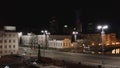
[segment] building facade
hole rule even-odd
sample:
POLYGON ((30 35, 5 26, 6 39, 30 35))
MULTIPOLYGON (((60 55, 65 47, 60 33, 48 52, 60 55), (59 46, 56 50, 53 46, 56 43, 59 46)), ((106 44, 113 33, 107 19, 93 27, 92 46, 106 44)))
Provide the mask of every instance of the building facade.
POLYGON ((67 36, 67 35, 36 35, 36 38, 33 39, 33 35, 29 36, 28 35, 24 35, 22 36, 22 45, 33 46, 33 47, 38 47, 39 44, 41 47, 44 47, 46 46, 51 48, 68 48, 71 47, 71 39, 70 38, 71 38, 71 36, 67 36), (37 42, 37 44, 34 43, 32 41, 36 39, 37 42), (33 40, 31 41, 31 40, 33 40))
MULTIPOLYGON (((82 38, 82 41, 83 45, 101 45, 102 39, 101 38, 101 34, 81 34, 82 38)), ((105 34, 104 37, 104 44, 107 45, 119 45, 120 44, 116 37, 116 34, 115 33, 111 33, 109 34, 105 34)))
POLYGON ((50 40, 49 43, 49 47, 52 48, 70 48, 71 46, 71 40, 69 39, 59 40, 53 39, 55 40, 50 40))
POLYGON ((18 33, 16 32, 10 32, 0 31, 0 53, 1 57, 3 55, 13 54, 17 54, 18 52, 18 33))

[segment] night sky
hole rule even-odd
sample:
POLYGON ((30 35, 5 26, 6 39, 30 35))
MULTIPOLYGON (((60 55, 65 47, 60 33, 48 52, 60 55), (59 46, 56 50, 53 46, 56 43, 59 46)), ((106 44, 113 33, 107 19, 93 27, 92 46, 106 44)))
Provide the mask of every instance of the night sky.
POLYGON ((119 3, 115 2, 106 1, 102 2, 97 1, 96 3, 95 1, 93 2, 89 1, 85 2, 78 2, 74 3, 70 2, 37 2, 34 1, 30 2, 29 1, 25 2, 26 1, 22 2, 8 1, 10 2, 5 2, 1 4, 0 9, 0 25, 16 25, 18 30, 21 31, 26 30, 41 31, 43 29, 47 29, 49 22, 50 18, 53 16, 55 16, 57 19, 58 23, 63 25, 66 24, 70 26, 71 27, 75 25, 76 18, 75 11, 77 10, 79 11, 80 21, 81 22, 85 24, 89 23, 90 22, 97 24, 108 24, 110 28, 109 29, 110 32, 115 32, 119 33, 120 32, 119 28, 120 30, 120 14, 119 3))

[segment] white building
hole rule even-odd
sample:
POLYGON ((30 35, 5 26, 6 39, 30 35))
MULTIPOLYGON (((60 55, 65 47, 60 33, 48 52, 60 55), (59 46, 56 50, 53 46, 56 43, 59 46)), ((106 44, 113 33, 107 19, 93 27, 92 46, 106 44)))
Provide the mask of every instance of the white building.
POLYGON ((54 48, 67 48, 71 47, 71 36, 67 35, 50 35, 49 46, 49 47, 54 48))
POLYGON ((13 54, 17 54, 18 52, 18 33, 16 32, 12 32, 0 31, 0 56, 3 55, 13 54))
POLYGON ((22 35, 21 37, 22 41, 21 39, 22 46, 23 45, 29 46, 30 44, 30 42, 31 36, 26 35, 22 35))
POLYGON ((49 47, 52 48, 62 48, 63 44, 63 41, 59 40, 50 40, 49 43, 49 47))
POLYGON ((41 45, 41 48, 44 44, 45 46, 45 35, 22 35, 21 37, 22 45, 29 46, 39 46, 34 44, 36 43, 34 43, 36 39, 37 44, 41 45))
POLYGON ((30 35, 32 36, 27 35, 23 35, 22 38, 22 45, 25 45, 30 46, 31 45, 36 47, 39 45, 30 44, 33 42, 30 40, 35 40, 36 38, 38 43, 36 43, 42 46, 40 47, 45 47, 46 46, 52 48, 67 48, 71 47, 71 36, 63 35, 51 35, 47 36, 43 35, 30 35), (33 39, 32 37, 35 36, 37 37, 33 39))
POLYGON ((71 47, 71 40, 69 39, 57 40, 53 39, 55 40, 49 40, 49 47, 52 48, 67 48, 71 47))

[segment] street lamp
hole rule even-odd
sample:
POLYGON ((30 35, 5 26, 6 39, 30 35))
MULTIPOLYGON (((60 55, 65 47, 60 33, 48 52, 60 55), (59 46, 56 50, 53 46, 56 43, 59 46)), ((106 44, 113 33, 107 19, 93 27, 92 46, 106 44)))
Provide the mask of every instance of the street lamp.
MULTIPOLYGON (((98 28, 97 29, 101 30, 101 34, 102 44, 102 58, 104 58, 104 49, 105 41, 104 34, 105 36, 105 31, 103 30, 108 29, 108 26, 106 25, 100 25, 96 27, 98 28)), ((104 59, 102 59, 102 64, 104 64, 104 59)))
POLYGON ((45 49, 47 49, 48 45, 49 36, 47 35, 51 35, 49 34, 51 33, 46 30, 42 30, 41 33, 43 33, 45 36, 45 44, 44 49, 45 47, 44 52, 44 57, 45 55, 45 49))
POLYGON ((50 35, 50 33, 46 30, 42 30, 41 33, 43 33, 45 36, 45 40, 46 44, 45 47, 47 50, 48 42, 48 35, 50 35))
POLYGON ((74 35, 74 39, 76 43, 76 41, 78 32, 77 31, 73 31, 73 33, 72 34, 74 35))
POLYGON ((19 44, 21 45, 22 43, 21 36, 24 34, 21 32, 19 32, 18 35, 19 44))
POLYGON ((46 30, 42 30, 41 33, 43 33, 45 36, 45 40, 46 44, 45 47, 47 50, 48 45, 48 41, 49 37, 48 39, 49 36, 47 35, 51 35, 49 34, 51 33, 46 30))

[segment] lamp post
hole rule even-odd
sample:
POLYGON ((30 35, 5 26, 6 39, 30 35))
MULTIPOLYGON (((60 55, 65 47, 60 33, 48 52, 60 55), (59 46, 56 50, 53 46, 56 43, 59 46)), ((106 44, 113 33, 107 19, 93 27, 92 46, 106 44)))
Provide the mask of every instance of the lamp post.
POLYGON ((101 34, 102 44, 102 64, 104 64, 104 50, 105 40, 104 35, 105 37, 105 31, 103 30, 108 29, 108 26, 106 25, 100 25, 96 27, 98 28, 97 29, 101 30, 101 34))
POLYGON ((75 43, 77 39, 77 37, 78 32, 77 31, 73 31, 73 33, 72 33, 74 36, 75 43))
POLYGON ((46 44, 45 47, 47 50, 48 44, 48 35, 50 35, 50 33, 46 30, 42 30, 41 33, 43 33, 45 36, 45 40, 46 44))
MULTIPOLYGON (((47 30, 42 30, 41 33, 43 33, 45 35, 45 46, 44 47, 46 50, 48 46, 48 40, 50 39, 48 38, 49 36, 48 35, 50 35, 50 32, 48 32, 47 30)), ((44 54, 45 54, 45 53, 44 54)), ((45 56, 45 55, 44 55, 45 56)))
POLYGON ((23 34, 24 33, 20 32, 18 34, 19 42, 20 46, 22 43, 21 37, 23 34))

